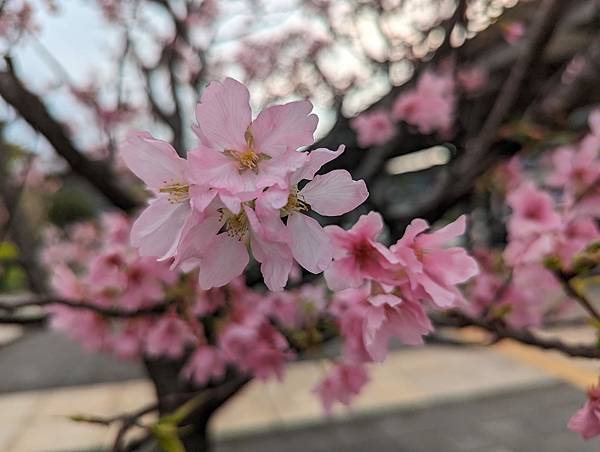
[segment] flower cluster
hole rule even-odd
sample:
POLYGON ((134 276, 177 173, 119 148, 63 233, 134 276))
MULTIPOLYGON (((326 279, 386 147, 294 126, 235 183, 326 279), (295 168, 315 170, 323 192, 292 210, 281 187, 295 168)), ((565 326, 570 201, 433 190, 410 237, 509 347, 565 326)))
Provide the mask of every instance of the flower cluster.
POLYGON ((424 343, 422 337, 433 330, 425 311, 428 302, 434 307, 445 309, 459 306, 464 300, 456 286, 467 281, 479 271, 475 260, 459 247, 443 248, 452 240, 464 233, 465 220, 464 216, 436 232, 427 234, 428 224, 423 220, 414 220, 407 228, 403 237, 389 248, 375 240, 384 227, 380 214, 372 212, 361 217, 354 227, 347 231, 335 226, 326 227, 335 245, 334 263, 324 273, 329 287, 335 290, 333 309, 344 311, 338 315, 346 342, 348 358, 364 355, 361 351, 366 351, 370 360, 381 361, 385 358, 389 338, 394 337, 407 344, 416 345, 424 343), (353 323, 352 318, 362 319, 359 325, 353 323))
MULTIPOLYGON (((226 322, 221 322, 214 342, 196 348, 183 373, 201 383, 222 374, 225 362, 232 363, 239 369, 260 378, 281 377, 285 363, 295 356, 293 350, 310 346, 312 339, 336 332, 343 340, 343 352, 330 374, 314 389, 328 411, 336 400, 347 405, 368 380, 364 364, 383 361, 387 353, 389 339, 394 337, 409 345, 418 345, 433 328, 426 312, 427 307, 445 309, 459 306, 465 301, 457 287, 478 273, 476 261, 461 248, 444 246, 465 232, 464 216, 434 233, 424 233, 430 226, 423 220, 413 220, 400 240, 389 248, 377 240, 384 227, 380 214, 373 212, 362 216, 349 231, 333 225, 323 228, 308 214, 312 211, 324 216, 339 216, 356 208, 369 196, 363 181, 354 181, 345 169, 317 175, 320 168, 343 153, 343 146, 334 151, 323 148, 304 153, 298 149, 312 144, 317 118, 311 114, 311 103, 302 101, 268 107, 252 120, 247 89, 233 79, 213 83, 206 88, 196 109, 198 145, 187 153, 187 159, 180 158, 169 144, 142 132, 129 136, 120 153, 131 170, 145 182, 155 197, 133 225, 131 240, 142 256, 151 256, 185 272, 197 269, 199 287, 204 290, 224 286, 243 273, 249 261, 249 250, 261 267, 264 282, 271 292, 264 296, 228 297, 226 322), (295 262, 313 274, 323 272, 332 296, 326 296, 321 286, 304 285, 293 291, 281 292, 295 268, 295 262)), ((211 315, 223 301, 204 308, 195 315, 211 315)), ((174 318, 164 327, 166 335, 175 328, 174 318)))
POLYGON ((597 112, 590 115, 590 133, 579 143, 573 146, 561 148, 553 152, 551 172, 546 179, 546 188, 540 188, 528 181, 516 182, 507 195, 507 203, 513 211, 508 223, 509 242, 504 254, 505 260, 509 265, 514 266, 538 262, 550 256, 558 259, 562 268, 570 269, 574 256, 585 248, 587 244, 600 239, 600 231, 597 226, 596 221, 600 214, 598 210, 600 171, 600 130, 597 112), (557 190, 561 191, 558 198, 552 194, 557 190))
POLYGON ((461 217, 445 227, 432 233, 425 233, 429 226, 424 220, 414 220, 407 228, 403 237, 388 248, 376 239, 383 231, 383 220, 377 212, 362 216, 350 230, 344 230, 337 226, 326 227, 334 246, 334 261, 325 272, 326 283, 334 292, 328 311, 335 321, 343 343, 342 357, 330 374, 315 390, 321 396, 325 409, 329 411, 334 400, 347 405, 367 380, 363 365, 370 362, 382 362, 387 355, 390 338, 396 338, 406 345, 422 345, 424 336, 434 330, 426 312, 427 308, 447 309, 461 306, 465 301, 457 287, 478 273, 477 263, 460 247, 444 247, 465 231, 465 218, 461 217))
POLYGON ((266 294, 251 290, 238 278, 225 287, 203 291, 198 288, 195 276, 171 272, 168 264, 149 257, 139 257, 129 243, 130 222, 122 215, 105 214, 100 222, 77 223, 68 228, 65 236, 55 229, 47 230, 44 260, 52 269, 52 287, 58 296, 81 307, 60 304, 50 305, 51 325, 79 342, 88 350, 111 352, 121 358, 133 359, 143 356, 183 359, 182 377, 193 380, 198 386, 222 379, 228 365, 261 379, 275 377, 282 378, 284 367, 295 356, 286 336, 303 337, 317 325, 325 305, 325 292, 322 286, 304 286, 293 291, 266 294))
POLYGON ((367 198, 368 194, 364 181, 354 181, 346 170, 335 170, 323 175, 315 175, 323 165, 339 156, 344 150, 342 145, 338 150, 318 149, 309 153, 298 150, 312 143, 317 120, 308 101, 298 101, 266 108, 253 121, 250 107, 248 90, 238 82, 229 78, 222 83, 213 81, 206 89, 196 109, 197 124, 194 128, 199 144, 189 151, 187 159, 180 158, 171 146, 144 133, 132 134, 123 146, 121 155, 131 170, 144 181, 155 197, 132 227, 132 242, 142 255, 172 261, 172 267, 186 270, 199 267, 199 284, 202 289, 224 286, 242 273, 249 262, 248 247, 260 265, 265 283, 270 290, 280 290, 285 286, 295 261, 311 273, 321 273, 332 260, 333 251, 328 236, 316 220, 307 214, 312 211, 325 216, 338 216, 353 210, 367 198))
POLYGON ((501 254, 493 252, 479 252, 479 261, 482 270, 467 292, 471 302, 465 309, 470 315, 502 318, 515 328, 540 326, 546 318, 566 315, 573 311, 574 304, 563 291, 561 283, 551 268, 567 273, 572 271, 577 257, 591 244, 600 240, 600 232, 597 221, 600 216, 598 209, 600 170, 600 141, 599 112, 592 112, 589 117, 589 132, 579 143, 554 150, 548 160, 550 165, 539 185, 529 179, 516 158, 502 168, 501 180, 510 214, 507 223, 508 244, 501 254))
POLYGON ((436 132, 444 136, 451 134, 454 119, 456 102, 454 77, 450 74, 445 72, 437 73, 426 71, 418 79, 415 88, 399 95, 395 101, 392 110, 393 117, 397 120, 401 120, 418 129, 420 133, 429 134, 436 132))
MULTIPOLYGON (((141 309, 149 308, 165 301, 167 289, 176 283, 178 276, 169 270, 169 266, 150 258, 140 258, 130 246, 128 238, 130 223, 126 217, 116 214, 105 214, 100 224, 91 222, 73 225, 64 237, 54 228, 46 232, 46 247, 43 254, 43 260, 52 270, 51 284, 57 295, 74 303, 79 303, 102 309, 116 308, 131 312, 141 309)), ((137 357, 144 349, 152 351, 155 327, 161 326, 146 319, 133 318, 126 321, 113 322, 92 309, 75 308, 57 304, 49 308, 52 315, 51 326, 64 332, 90 350, 110 350, 122 357, 137 357), (144 338, 152 330, 146 345, 144 338)), ((189 330, 183 327, 181 334, 186 335, 189 330)))
MULTIPOLYGON (((435 72, 428 70, 419 77, 414 88, 405 90, 397 96, 390 112, 380 109, 361 113, 350 123, 356 133, 359 146, 366 148, 383 144, 389 141, 395 135, 396 129, 394 121, 402 121, 415 128, 422 134, 430 134, 437 133, 446 138, 451 134, 455 117, 456 99, 456 82, 453 76, 449 71, 435 72)), ((478 68, 472 67, 458 72, 458 81, 460 86, 467 95, 477 95, 482 89, 486 82, 485 76, 478 68)))
POLYGON ((363 148, 380 145, 389 141, 395 134, 395 126, 388 113, 385 110, 381 109, 371 112, 364 112, 352 120, 351 125, 356 132, 358 144, 363 148))

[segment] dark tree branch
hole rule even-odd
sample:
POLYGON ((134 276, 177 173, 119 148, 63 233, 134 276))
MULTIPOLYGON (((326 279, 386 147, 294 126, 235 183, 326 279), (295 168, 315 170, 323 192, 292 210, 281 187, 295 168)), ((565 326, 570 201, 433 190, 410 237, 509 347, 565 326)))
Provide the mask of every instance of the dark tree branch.
POLYGON ((600 321, 600 313, 587 299, 587 298, 577 291, 571 284, 571 280, 576 276, 568 273, 561 270, 554 273, 563 287, 563 289, 568 296, 572 298, 586 310, 591 317, 597 321, 600 321))
POLYGON ((64 299, 57 297, 48 295, 44 296, 31 297, 15 296, 6 296, 0 297, 0 310, 10 313, 12 313, 24 308, 31 307, 45 307, 55 305, 60 305, 76 309, 87 309, 106 317, 123 318, 131 318, 149 315, 159 315, 164 314, 170 305, 169 303, 158 304, 151 307, 132 310, 127 310, 116 308, 107 308, 94 305, 81 301, 73 301, 64 299))
POLYGON ((47 139, 57 153, 65 159, 75 173, 87 180, 111 202, 114 206, 126 211, 131 211, 140 204, 118 184, 109 167, 99 162, 95 162, 86 157, 76 146, 69 137, 63 126, 49 112, 38 96, 27 89, 15 74, 11 66, 10 60, 7 60, 8 69, 0 71, 0 96, 17 111, 22 118, 34 129, 47 139))
POLYGON ((558 0, 545 0, 528 33, 527 40, 502 87, 478 135, 472 140, 467 139, 465 151, 445 170, 440 173, 438 181, 424 201, 416 204, 414 208, 400 217, 394 219, 394 228, 398 234, 413 217, 422 217, 431 220, 437 219, 451 206, 469 196, 478 177, 503 159, 520 150, 520 144, 507 141, 498 141, 498 133, 501 126, 522 96, 527 87, 527 81, 542 57, 544 49, 552 37, 563 11, 567 4, 558 0))
POLYGON ((568 344, 557 339, 543 338, 525 329, 521 330, 512 328, 499 321, 491 321, 473 318, 457 312, 453 312, 443 317, 435 317, 434 324, 439 327, 448 327, 461 328, 471 326, 478 327, 493 334, 496 341, 504 339, 510 339, 545 350, 555 350, 569 356, 596 359, 600 359, 600 349, 594 345, 576 344, 568 344))

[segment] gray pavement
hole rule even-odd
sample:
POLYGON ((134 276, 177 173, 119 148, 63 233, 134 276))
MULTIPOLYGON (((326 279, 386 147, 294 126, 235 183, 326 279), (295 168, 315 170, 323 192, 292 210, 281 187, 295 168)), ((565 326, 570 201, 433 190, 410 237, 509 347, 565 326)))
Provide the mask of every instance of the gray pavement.
POLYGON ((86 352, 76 342, 69 339, 60 333, 46 330, 41 330, 28 333, 13 343, 0 347, 0 393, 69 386, 106 382, 120 381, 144 377, 143 368, 139 362, 124 361, 116 359, 113 355, 86 352))
POLYGON ((302 428, 281 430, 246 436, 218 442, 216 452, 432 452, 600 452, 600 440, 584 441, 566 429, 566 423, 569 417, 583 402, 583 395, 581 391, 565 384, 553 384, 548 386, 516 392, 506 395, 487 397, 466 401, 442 404, 423 408, 397 411, 373 416, 365 416, 347 421, 330 421, 302 428))

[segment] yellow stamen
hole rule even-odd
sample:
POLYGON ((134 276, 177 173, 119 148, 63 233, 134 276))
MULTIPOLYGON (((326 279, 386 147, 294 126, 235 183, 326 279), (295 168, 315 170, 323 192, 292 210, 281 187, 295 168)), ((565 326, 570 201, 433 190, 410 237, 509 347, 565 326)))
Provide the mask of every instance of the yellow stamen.
POLYGON ((244 136, 246 143, 246 149, 242 151, 238 151, 233 149, 228 149, 224 150, 224 154, 238 162, 240 171, 249 170, 256 172, 258 171, 258 163, 261 161, 270 159, 269 155, 257 153, 254 149, 254 139, 249 127, 245 132, 244 136))
POLYGON ((220 216, 220 220, 226 218, 224 222, 225 224, 225 230, 229 237, 236 238, 240 241, 246 240, 249 225, 247 217, 243 209, 239 214, 234 214, 225 209, 219 209, 220 216))
POLYGON ((238 154, 238 159, 241 167, 248 169, 255 170, 260 159, 258 154, 257 154, 249 147, 247 150, 238 154))
POLYGON ((287 203, 281 210, 284 216, 290 214, 294 212, 306 212, 310 209, 310 205, 303 198, 298 192, 299 191, 295 188, 290 191, 287 203))
POLYGON ((184 201, 188 199, 189 195, 189 185, 186 184, 176 183, 167 184, 165 180, 165 185, 159 189, 159 192, 168 194, 168 199, 170 203, 179 203, 184 201))

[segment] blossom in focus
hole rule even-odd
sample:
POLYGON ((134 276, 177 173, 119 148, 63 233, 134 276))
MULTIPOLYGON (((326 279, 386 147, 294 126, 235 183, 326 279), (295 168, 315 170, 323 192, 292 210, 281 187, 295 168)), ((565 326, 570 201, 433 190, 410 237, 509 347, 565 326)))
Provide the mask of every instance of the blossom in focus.
POLYGON ((383 144, 389 141, 395 135, 395 126, 387 112, 383 110, 377 110, 375 111, 362 113, 351 121, 351 125, 357 134, 357 140, 360 147, 367 148, 383 144))
POLYGON ((174 149, 166 142, 155 139, 148 133, 136 133, 129 136, 121 148, 121 156, 131 171, 139 177, 153 193, 155 198, 151 200, 148 206, 136 220, 131 231, 131 242, 139 251, 142 256, 149 256, 166 259, 174 255, 185 222, 189 217, 191 209, 189 201, 189 187, 186 174, 185 160, 179 157, 174 149))
POLYGON ((594 437, 600 435, 600 388, 598 385, 594 385, 587 391, 587 399, 583 407, 578 410, 571 418, 568 423, 568 428, 572 431, 579 433, 584 439, 589 439, 594 437))
POLYGON ((224 190, 234 195, 242 193, 252 193, 275 184, 285 185, 287 175, 299 168, 305 161, 306 153, 297 152, 298 148, 314 143, 313 134, 318 122, 316 115, 310 113, 313 106, 307 101, 299 101, 267 107, 253 121, 249 100, 249 92, 245 86, 228 77, 223 83, 214 81, 206 88, 196 108, 197 123, 194 130, 200 141, 199 147, 191 150, 189 154, 190 179, 200 185, 206 185, 217 190, 224 190))
POLYGON ((309 153, 297 150, 312 143, 317 120, 309 102, 301 101, 267 107, 253 121, 247 87, 229 77, 223 83, 213 82, 205 90, 196 110, 197 125, 193 128, 201 143, 188 153, 188 160, 180 159, 168 145, 143 134, 133 135, 123 148, 124 160, 137 175, 145 181, 156 197, 136 222, 132 231, 132 242, 144 256, 151 255, 164 259, 173 256, 172 267, 187 271, 199 268, 198 285, 204 290, 224 286, 243 273, 250 259, 249 249, 260 264, 266 285, 271 290, 282 290, 287 282, 294 260, 310 272, 321 273, 331 262, 331 246, 327 235, 317 221, 307 214, 312 211, 325 216, 338 216, 353 210, 368 197, 365 182, 352 180, 350 173, 344 170, 335 170, 323 175, 315 175, 320 168, 343 152, 343 145, 336 151, 318 149, 309 153), (304 180, 308 181, 301 189, 297 185, 304 180), (152 158, 152 152, 157 153, 157 159, 152 158))
POLYGON ((455 83, 451 75, 446 73, 435 73, 427 70, 419 77, 415 88, 402 93, 396 98, 392 108, 392 116, 397 120, 401 120, 417 128, 421 134, 430 134, 436 132, 444 136, 451 134, 454 119, 456 99, 455 92, 455 83))
POLYGON ((353 399, 362 389, 367 383, 369 379, 367 372, 362 365, 343 363, 338 363, 331 369, 329 373, 313 390, 320 398, 323 406, 326 412, 330 414, 334 402, 338 402, 348 406, 353 399))

